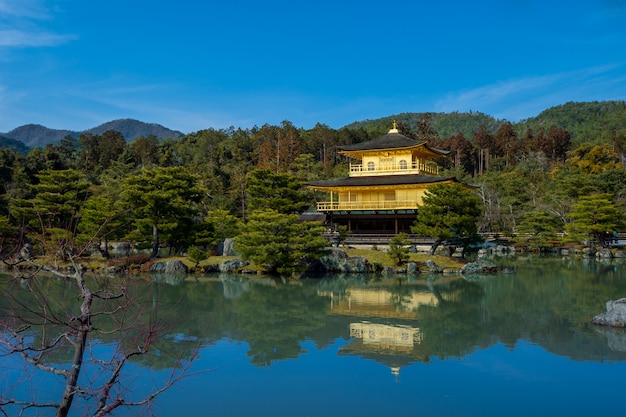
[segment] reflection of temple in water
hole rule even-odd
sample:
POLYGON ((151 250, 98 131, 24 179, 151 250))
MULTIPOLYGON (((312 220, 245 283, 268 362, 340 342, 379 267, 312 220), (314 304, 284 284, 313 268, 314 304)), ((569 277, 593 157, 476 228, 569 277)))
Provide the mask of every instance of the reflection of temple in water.
POLYGON ((407 287, 401 288, 380 288, 350 287, 341 293, 324 292, 319 295, 329 296, 331 301, 330 312, 336 315, 358 318, 349 324, 351 342, 340 349, 340 355, 355 355, 373 360, 387 366, 398 381, 401 368, 415 362, 428 361, 427 347, 421 344, 425 338, 417 325, 419 307, 437 307, 441 301, 455 298, 453 293, 439 293, 407 287))
POLYGON ((404 325, 389 325, 366 322, 362 322, 350 323, 350 336, 358 339, 362 339, 364 346, 370 346, 375 349, 378 349, 410 352, 416 344, 420 344, 423 339, 423 335, 419 329, 404 325))
POLYGON ((419 328, 398 324, 390 324, 372 323, 368 321, 350 323, 350 335, 354 340, 339 351, 341 355, 356 355, 374 360, 389 367, 398 382, 401 367, 417 361, 428 361, 428 356, 421 344, 424 338, 419 328))
POLYGON ((438 298, 431 292, 423 292, 413 291, 405 294, 399 293, 395 293, 385 289, 367 288, 349 288, 345 294, 338 295, 331 293, 319 294, 330 296, 331 300, 331 313, 342 315, 364 317, 398 318, 407 319, 415 319, 417 309, 421 306, 437 306, 439 302, 438 298))

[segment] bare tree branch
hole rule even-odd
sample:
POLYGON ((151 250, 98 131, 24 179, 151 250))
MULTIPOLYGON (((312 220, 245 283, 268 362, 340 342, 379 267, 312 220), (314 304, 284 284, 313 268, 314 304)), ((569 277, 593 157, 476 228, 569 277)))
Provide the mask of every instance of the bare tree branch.
POLYGON ((151 307, 148 324, 143 321, 146 317, 138 306, 137 301, 130 297, 126 285, 122 285, 120 290, 112 290, 105 281, 102 289, 92 290, 85 277, 84 268, 76 262, 76 257, 67 254, 73 269, 63 271, 56 266, 41 264, 33 259, 20 259, 16 264, 27 265, 37 272, 29 275, 27 279, 17 278, 14 285, 22 284, 20 288, 30 295, 30 299, 7 293, 14 309, 8 316, 11 321, 0 321, 1 331, 0 344, 5 346, 2 356, 19 355, 25 363, 36 369, 65 377, 65 387, 59 403, 47 402, 37 402, 35 397, 31 400, 0 397, 0 416, 22 414, 33 408, 56 408, 58 416, 67 416, 76 398, 96 399, 96 409, 92 411, 94 416, 104 416, 121 407, 140 407, 148 404, 182 378, 190 365, 191 361, 182 369, 173 369, 169 378, 141 399, 125 398, 126 389, 116 392, 116 387, 122 387, 123 369, 132 359, 148 353, 151 347, 165 330, 166 326, 158 317, 159 309, 151 307), (44 271, 68 281, 75 288, 79 299, 78 312, 71 313, 68 309, 64 318, 60 313, 65 307, 55 304, 54 299, 50 298, 38 274, 44 271), (116 355, 108 360, 99 358, 88 341, 96 331, 102 335, 124 334, 136 336, 119 340, 116 355), (85 363, 99 365, 103 370, 104 383, 96 384, 97 378, 89 379, 85 388, 78 385, 79 377, 85 363), (74 353, 69 367, 61 368, 51 365, 48 356, 64 346, 70 346, 74 353), (94 325, 94 320, 99 317, 111 317, 105 329, 97 329, 94 325), (113 328, 107 328, 110 323, 114 324, 113 328))

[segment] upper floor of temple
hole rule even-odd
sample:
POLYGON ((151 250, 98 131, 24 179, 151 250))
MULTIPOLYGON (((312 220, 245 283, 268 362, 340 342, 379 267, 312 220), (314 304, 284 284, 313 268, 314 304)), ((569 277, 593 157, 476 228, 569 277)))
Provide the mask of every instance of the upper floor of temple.
POLYGON ((431 147, 425 142, 416 140, 400 134, 394 122, 394 127, 385 135, 370 141, 344 146, 337 147, 339 153, 358 161, 350 163, 349 177, 367 176, 420 174, 425 175, 438 175, 438 165, 432 160, 434 159, 448 156, 449 152, 431 147))

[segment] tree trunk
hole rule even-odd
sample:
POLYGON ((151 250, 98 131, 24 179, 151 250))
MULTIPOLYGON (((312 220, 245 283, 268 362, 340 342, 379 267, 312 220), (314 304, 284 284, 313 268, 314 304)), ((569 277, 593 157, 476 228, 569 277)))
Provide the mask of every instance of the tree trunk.
POLYGON ((81 324, 81 329, 76 339, 74 349, 74 355, 71 368, 69 370, 65 389, 62 400, 57 412, 57 417, 66 417, 70 410, 77 388, 78 379, 82 366, 88 333, 89 331, 85 324, 81 324))
POLYGON ((461 258, 464 259, 465 259, 465 255, 468 244, 467 243, 463 243, 462 247, 461 258))
POLYGON ((608 247, 606 236, 606 233, 602 232, 595 232, 594 234, 599 244, 603 249, 608 247))
POLYGON ((75 265, 76 269, 75 278, 81 293, 83 300, 81 307, 81 314, 70 322, 70 327, 73 327, 75 322, 77 325, 77 335, 73 343, 74 349, 74 355, 71 368, 67 371, 67 380, 65 389, 61 403, 57 411, 57 417, 66 417, 69 412, 76 393, 78 380, 82 367, 84 356, 88 335, 91 330, 91 306, 93 299, 93 295, 85 282, 82 274, 82 270, 75 265))
POLYGON ((102 256, 106 259, 110 259, 110 255, 108 247, 108 239, 106 235, 105 237, 104 235, 103 242, 99 242, 99 246, 98 248, 102 256))
POLYGON ((154 225, 152 227, 153 231, 152 252, 150 258, 154 258, 158 257, 159 251, 159 235, 158 228, 156 224, 152 224, 154 225))
POLYGON ((104 239, 104 255, 105 259, 110 259, 110 255, 108 245, 108 238, 105 234, 104 239))
POLYGON ((430 255, 435 255, 435 252, 438 247, 442 242, 443 240, 439 238, 436 238, 428 253, 430 255))

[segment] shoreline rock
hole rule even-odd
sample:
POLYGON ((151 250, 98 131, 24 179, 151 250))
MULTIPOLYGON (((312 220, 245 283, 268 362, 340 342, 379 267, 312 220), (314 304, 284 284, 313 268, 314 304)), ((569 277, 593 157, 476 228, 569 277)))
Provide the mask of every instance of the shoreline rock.
POLYGON ((594 316, 592 320, 592 324, 622 328, 626 328, 626 298, 622 298, 620 299, 607 301, 606 306, 607 312, 594 316))
POLYGON ((462 275, 488 274, 497 272, 497 266, 493 263, 485 259, 480 259, 475 262, 470 262, 466 264, 462 267, 460 271, 462 275))
POLYGON ((188 270, 187 266, 180 260, 174 260, 170 261, 158 261, 153 263, 150 267, 150 272, 160 274, 187 274, 188 270))

